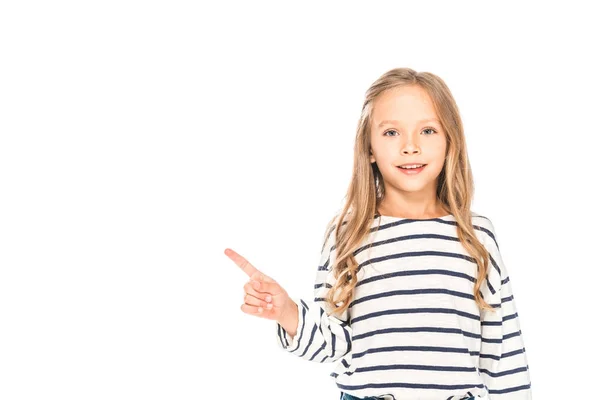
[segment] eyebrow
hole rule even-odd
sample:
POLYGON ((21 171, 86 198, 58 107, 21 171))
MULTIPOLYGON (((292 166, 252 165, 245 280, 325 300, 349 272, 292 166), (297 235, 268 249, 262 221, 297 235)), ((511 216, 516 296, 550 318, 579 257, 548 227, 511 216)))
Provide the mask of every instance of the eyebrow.
MULTIPOLYGON (((379 123, 378 127, 382 127, 383 125, 390 124, 398 123, 400 121, 394 120, 384 120, 379 123)), ((417 122, 421 124, 423 123, 430 122, 436 122, 441 125, 440 121, 438 119, 434 118, 429 118, 431 119, 425 119, 418 121, 417 122)))

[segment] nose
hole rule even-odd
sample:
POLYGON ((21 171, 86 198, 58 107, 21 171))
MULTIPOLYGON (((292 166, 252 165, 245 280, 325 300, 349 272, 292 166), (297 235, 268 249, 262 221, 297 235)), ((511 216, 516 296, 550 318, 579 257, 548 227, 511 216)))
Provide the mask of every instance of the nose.
POLYGON ((418 141, 418 139, 409 134, 410 135, 406 135, 406 142, 405 140, 404 145, 402 148, 402 153, 405 154, 416 154, 420 153, 420 149, 416 142, 418 141))
POLYGON ((406 143, 402 150, 402 153, 405 154, 419 154, 420 152, 420 150, 418 146, 417 146, 413 143, 409 141, 409 142, 406 143))

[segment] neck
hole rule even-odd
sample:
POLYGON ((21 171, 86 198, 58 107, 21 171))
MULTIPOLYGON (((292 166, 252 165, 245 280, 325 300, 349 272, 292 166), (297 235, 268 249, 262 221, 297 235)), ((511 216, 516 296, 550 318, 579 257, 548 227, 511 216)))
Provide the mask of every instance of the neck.
POLYGON ((399 204, 395 203, 390 205, 390 203, 383 200, 378 208, 379 214, 394 217, 414 219, 424 219, 441 217, 450 214, 449 209, 439 201, 428 204, 419 203, 417 204, 413 204, 406 202, 399 204))

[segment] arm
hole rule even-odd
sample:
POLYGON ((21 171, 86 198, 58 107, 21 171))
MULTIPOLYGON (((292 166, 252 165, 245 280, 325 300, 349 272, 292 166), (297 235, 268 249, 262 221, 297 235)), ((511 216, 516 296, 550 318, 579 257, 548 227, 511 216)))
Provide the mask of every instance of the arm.
POLYGON ((500 253, 493 224, 487 219, 487 228, 489 232, 485 232, 485 245, 490 255, 490 263, 488 277, 491 283, 488 302, 496 308, 496 313, 486 310, 481 310, 481 345, 479 363, 479 369, 484 383, 488 389, 490 400, 531 400, 531 385, 529 369, 523 338, 509 275, 500 253))
POLYGON ((335 259, 336 252, 334 248, 335 229, 331 228, 326 235, 325 242, 322 248, 320 260, 316 275, 314 291, 315 296, 314 303, 309 304, 301 298, 293 297, 295 304, 290 307, 290 311, 283 320, 277 322, 277 333, 279 346, 289 352, 307 360, 322 363, 336 361, 348 353, 351 348, 352 331, 349 323, 350 317, 348 310, 340 315, 327 315, 326 310, 330 309, 325 303, 326 293, 335 282, 331 268, 335 259))

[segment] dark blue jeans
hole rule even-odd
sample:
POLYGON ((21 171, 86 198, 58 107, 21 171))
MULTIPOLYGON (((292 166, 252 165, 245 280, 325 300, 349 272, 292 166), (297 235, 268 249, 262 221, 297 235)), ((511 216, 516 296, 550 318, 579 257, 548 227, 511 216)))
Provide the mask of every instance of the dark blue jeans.
POLYGON ((341 392, 340 399, 341 400, 380 400, 376 397, 371 397, 359 398, 355 396, 353 396, 347 393, 341 392))
MULTIPOLYGON (((347 393, 341 392, 340 396, 340 400, 381 400, 377 397, 371 397, 359 398, 351 395, 347 393)), ((475 400, 475 397, 471 396, 471 397, 466 398, 463 400, 475 400)))

